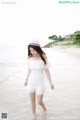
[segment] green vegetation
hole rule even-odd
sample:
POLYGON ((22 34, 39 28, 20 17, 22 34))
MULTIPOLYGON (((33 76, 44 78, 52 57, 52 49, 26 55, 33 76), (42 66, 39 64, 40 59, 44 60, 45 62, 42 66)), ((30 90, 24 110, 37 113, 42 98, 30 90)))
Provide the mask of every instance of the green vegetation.
POLYGON ((51 42, 47 43, 44 47, 48 47, 48 48, 52 46, 54 43, 55 42, 51 42))
POLYGON ((61 35, 57 36, 58 35, 54 35, 47 37, 51 40, 53 41, 51 42, 50 42, 43 47, 52 47, 54 43, 54 45, 59 45, 72 46, 80 46, 80 31, 76 31, 72 34, 66 35, 63 37, 61 35))
POLYGON ((58 41, 62 41, 66 38, 64 37, 63 37, 60 35, 59 34, 58 41))
POLYGON ((80 44, 80 31, 76 31, 74 34, 73 39, 73 44, 80 44))
POLYGON ((57 35, 51 35, 53 36, 49 36, 49 40, 50 39, 54 41, 57 41, 58 40, 57 35))
POLYGON ((56 41, 54 42, 62 41, 66 38, 64 36, 63 38, 60 34, 59 37, 57 35, 54 35, 47 37, 52 40, 54 41, 52 42, 56 41))

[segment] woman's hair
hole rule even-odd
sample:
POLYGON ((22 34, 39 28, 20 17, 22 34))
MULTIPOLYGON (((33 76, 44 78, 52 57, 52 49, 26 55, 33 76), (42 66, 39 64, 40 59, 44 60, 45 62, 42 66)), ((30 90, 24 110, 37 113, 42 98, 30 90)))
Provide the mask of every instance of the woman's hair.
POLYGON ((32 57, 32 55, 30 51, 30 47, 34 49, 35 51, 36 49, 36 51, 40 56, 44 63, 46 64, 45 55, 46 55, 43 51, 40 46, 30 45, 28 45, 28 57, 32 57))

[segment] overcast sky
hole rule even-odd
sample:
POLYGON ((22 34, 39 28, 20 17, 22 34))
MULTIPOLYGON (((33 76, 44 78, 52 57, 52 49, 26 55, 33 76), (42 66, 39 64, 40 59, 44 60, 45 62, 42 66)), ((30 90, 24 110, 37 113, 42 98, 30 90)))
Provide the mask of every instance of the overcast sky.
POLYGON ((46 44, 44 43, 49 42, 48 38, 49 36, 54 34, 59 35, 63 35, 70 34, 76 31, 76 30, 80 30, 80 4, 59 4, 59 0, 0 0, 0 45, 23 45, 21 44, 26 45, 32 39, 37 39, 39 40, 41 44, 46 44), (4 4, 1 2, 16 2, 16 4, 4 4))

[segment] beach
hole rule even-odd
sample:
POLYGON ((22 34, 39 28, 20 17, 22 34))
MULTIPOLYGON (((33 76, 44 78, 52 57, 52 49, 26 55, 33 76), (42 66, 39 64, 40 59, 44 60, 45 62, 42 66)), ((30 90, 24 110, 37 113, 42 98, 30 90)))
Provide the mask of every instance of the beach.
MULTIPOLYGON (((51 90, 49 86, 48 87, 44 95, 44 101, 46 105, 47 109, 47 111, 46 120, 80 120, 80 48, 72 48, 58 47, 55 47, 51 48, 43 48, 47 55, 50 63, 50 68, 49 68, 52 80, 54 84, 54 90, 51 90)), ((27 50, 25 46, 21 47, 17 47, 7 46, 9 47, 0 46, 0 111, 1 117, 0 119, 3 119, 2 116, 3 113, 7 113, 6 119, 9 120, 31 120, 31 108, 29 96, 27 93, 27 90, 25 86, 24 87, 24 83, 27 73, 27 65, 26 61, 27 57, 27 50)), ((38 104, 37 105, 37 110, 36 120, 44 120, 43 118, 43 114, 42 110, 38 104)))

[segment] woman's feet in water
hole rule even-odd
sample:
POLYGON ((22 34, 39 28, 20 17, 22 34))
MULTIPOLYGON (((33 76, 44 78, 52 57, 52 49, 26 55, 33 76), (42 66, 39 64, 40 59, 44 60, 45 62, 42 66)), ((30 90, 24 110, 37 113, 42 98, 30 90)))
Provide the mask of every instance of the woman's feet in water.
POLYGON ((44 120, 46 120, 47 110, 46 108, 43 112, 43 116, 44 120))
POLYGON ((32 120, 36 120, 36 115, 34 113, 32 116, 32 120))

